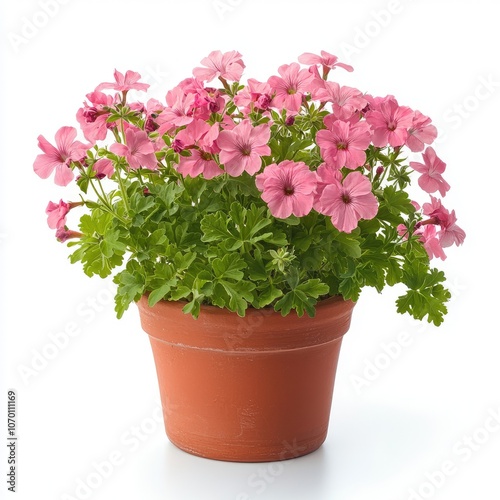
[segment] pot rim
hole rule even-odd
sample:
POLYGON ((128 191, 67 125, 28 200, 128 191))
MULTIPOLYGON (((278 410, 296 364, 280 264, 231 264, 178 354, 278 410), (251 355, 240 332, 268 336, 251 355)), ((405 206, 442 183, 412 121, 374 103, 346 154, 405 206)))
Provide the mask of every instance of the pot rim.
POLYGON ((260 309, 248 308, 244 317, 240 317, 234 312, 211 305, 202 305, 199 317, 196 321, 191 315, 181 312, 187 301, 160 301, 152 307, 148 306, 147 295, 143 295, 137 304, 139 310, 142 328, 150 337, 151 341, 158 341, 180 347, 228 351, 260 351, 286 350, 310 347, 341 339, 349 329, 352 311, 355 303, 350 300, 344 300, 342 296, 332 296, 317 302, 315 318, 311 318, 306 314, 299 318, 295 312, 283 316, 270 307, 260 309))

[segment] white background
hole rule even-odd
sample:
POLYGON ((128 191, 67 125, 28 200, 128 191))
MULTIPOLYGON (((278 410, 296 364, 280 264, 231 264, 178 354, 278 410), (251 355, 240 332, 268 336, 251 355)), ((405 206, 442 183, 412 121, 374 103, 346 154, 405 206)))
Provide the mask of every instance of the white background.
POLYGON ((498 328, 498 165, 500 81, 498 19, 494 1, 427 1, 417 0, 343 1, 199 0, 169 1, 26 0, 1 2, 1 147, 0 220, 2 389, 0 394, 1 498, 10 498, 5 480, 6 388, 18 390, 18 498, 23 500, 104 499, 160 499, 247 500, 252 499, 379 500, 500 498, 500 422, 494 426, 491 414, 500 415, 500 374, 498 328), (112 80, 113 69, 139 71, 159 100, 214 49, 241 51, 247 68, 244 76, 265 80, 282 64, 294 61, 301 53, 328 50, 355 67, 354 73, 334 72, 339 82, 378 95, 394 94, 399 101, 432 117, 442 136, 436 152, 449 165, 445 176, 452 188, 445 200, 447 208, 454 208, 468 236, 463 247, 450 249, 448 260, 435 264, 446 271, 453 297, 445 324, 440 329, 414 322, 395 313, 393 289, 380 295, 366 290, 356 308, 351 329, 344 340, 336 383, 330 432, 324 447, 309 456, 277 464, 234 464, 194 458, 170 445, 158 420, 158 387, 147 336, 141 331, 135 306, 119 322, 114 318, 111 283, 85 277, 78 266, 69 264, 67 247, 57 243, 46 225, 45 205, 67 195, 65 190, 39 178, 32 171, 39 133, 51 141, 60 125, 76 125, 75 111, 99 82, 112 80), (62 332, 74 334, 62 349, 54 348, 54 338, 62 332), (390 363, 383 351, 391 344, 395 353, 390 363), (408 341, 399 350, 393 345, 403 335, 408 341))

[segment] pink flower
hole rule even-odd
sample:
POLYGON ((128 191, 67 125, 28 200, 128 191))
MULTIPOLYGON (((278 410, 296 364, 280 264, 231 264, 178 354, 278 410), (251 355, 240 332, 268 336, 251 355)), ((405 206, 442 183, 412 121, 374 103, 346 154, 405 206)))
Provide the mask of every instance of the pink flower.
MULTIPOLYGON (((436 257, 445 260, 446 256, 438 238, 437 239, 436 226, 430 224, 418 227, 413 234, 419 236, 419 240, 423 245, 428 255, 429 259, 436 257)), ((404 240, 408 240, 409 236, 408 228, 403 223, 397 226, 398 233, 404 240)))
POLYGON ((158 100, 152 98, 147 101, 145 110, 145 120, 144 129, 148 134, 158 129, 159 125, 156 121, 159 115, 165 108, 158 100))
POLYGON ((262 173, 256 176, 256 183, 257 187, 262 193, 262 199, 267 203, 272 215, 278 218, 284 219, 293 214, 297 217, 301 217, 307 215, 312 209, 314 198, 314 193, 316 186, 316 176, 305 163, 286 160, 278 164, 272 164, 266 167, 262 173))
POLYGON ((104 89, 112 89, 118 91, 126 92, 133 89, 136 90, 145 91, 149 88, 149 84, 139 83, 138 80, 142 77, 139 73, 128 70, 124 75, 115 69, 114 76, 116 82, 105 82, 100 84, 96 87, 95 91, 100 91, 104 89))
POLYGON ((349 233, 356 228, 360 219, 371 219, 376 216, 378 209, 378 203, 376 198, 372 192, 372 186, 368 178, 356 171, 348 174, 342 184, 338 182, 325 187, 320 200, 321 213, 331 216, 332 224, 340 231, 349 233))
POLYGON ((181 130, 174 141, 177 145, 182 145, 182 150, 186 147, 191 147, 190 156, 180 156, 179 164, 176 169, 184 176, 188 176, 195 177, 201 174, 208 180, 223 173, 223 171, 215 160, 214 155, 220 151, 215 141, 218 137, 219 133, 219 128, 218 124, 210 125, 203 120, 194 120, 185 129, 181 130))
POLYGON ((195 177, 203 173, 204 179, 211 179, 223 173, 223 171, 214 159, 214 155, 212 153, 199 149, 193 149, 190 156, 181 156, 177 169, 184 177, 188 176, 195 177))
POLYGON ((374 131, 372 142, 375 147, 384 147, 388 144, 393 147, 404 146, 408 136, 408 128, 413 124, 413 112, 410 108, 398 105, 396 100, 393 96, 389 96, 381 101, 374 100, 375 104, 366 115, 366 119, 374 131))
POLYGON ((414 113, 412 124, 408 131, 408 136, 406 142, 406 144, 412 152, 419 152, 423 150, 426 144, 430 144, 437 138, 437 130, 435 126, 431 124, 431 119, 427 117, 417 110, 414 113))
POLYGON ((102 178, 106 177, 110 178, 114 172, 114 166, 112 161, 106 158, 102 158, 93 164, 93 169, 96 173, 98 178, 102 178))
POLYGON ((157 161, 153 144, 152 144, 147 135, 143 130, 132 128, 125 130, 126 144, 115 143, 111 145, 110 150, 117 155, 125 157, 130 168, 135 169, 142 167, 145 167, 153 170, 157 168, 157 161))
POLYGON ((321 207, 320 200, 324 190, 328 185, 333 184, 341 183, 342 179, 342 174, 340 170, 324 163, 322 163, 316 171, 317 179, 317 183, 314 203, 313 207, 314 207, 316 211, 321 212, 321 207))
POLYGON ((336 168, 341 168, 345 166, 350 169, 354 169, 365 164, 366 156, 365 151, 368 147, 371 141, 371 133, 369 125, 365 122, 349 123, 338 120, 332 115, 328 115, 324 120, 327 129, 319 130, 316 135, 316 141, 320 148, 323 159, 330 165, 336 168))
POLYGON ((59 242, 65 242, 70 239, 79 238, 83 236, 84 235, 80 232, 75 231, 66 229, 65 227, 61 227, 57 229, 56 233, 56 237, 59 242))
POLYGON ((466 235, 465 231, 456 224, 457 218, 454 210, 452 210, 448 218, 445 222, 441 224, 441 229, 438 233, 439 238, 441 246, 444 248, 448 247, 454 244, 460 246, 464 242, 466 235))
POLYGON ((323 86, 318 86, 312 93, 313 99, 323 102, 329 102, 333 103, 333 112, 337 118, 344 119, 348 118, 357 111, 360 111, 366 107, 368 103, 367 99, 364 98, 362 93, 357 89, 345 86, 340 87, 339 83, 327 81, 323 86))
POLYGON ((310 90, 310 85, 315 77, 306 69, 300 69, 299 63, 293 63, 289 65, 283 65, 279 67, 278 71, 281 77, 273 76, 268 79, 269 84, 275 93, 272 104, 278 108, 283 108, 293 112, 299 112, 302 102, 302 96, 310 90))
POLYGON ((299 63, 311 65, 316 65, 320 64, 325 68, 331 69, 335 69, 336 67, 340 67, 350 72, 353 72, 353 67, 349 65, 342 63, 338 62, 338 57, 331 54, 327 52, 322 50, 321 55, 317 55, 310 53, 305 53, 298 57, 299 63))
POLYGON ((90 143, 86 145, 80 142, 75 140, 78 131, 73 127, 61 127, 55 135, 56 147, 51 144, 41 135, 38 138, 38 146, 44 153, 37 156, 34 163, 34 170, 37 175, 44 179, 49 177, 51 173, 55 170, 55 174, 54 181, 56 185, 65 186, 75 177, 70 166, 72 161, 79 161, 86 156, 86 152, 91 147, 90 143))
POLYGON ((422 174, 418 180, 419 186, 428 193, 433 193, 438 190, 443 198, 446 192, 450 189, 450 185, 444 180, 441 174, 444 172, 446 165, 442 160, 438 158, 433 148, 429 146, 422 155, 424 162, 424 164, 417 162, 410 162, 410 166, 416 171, 422 174))
POLYGON ((181 87, 178 86, 167 92, 166 99, 167 107, 157 116, 157 122, 160 126, 158 133, 162 135, 172 128, 186 125, 193 121, 193 107, 195 99, 195 94, 185 94, 181 87))
POLYGON ((436 219, 437 223, 445 222, 448 218, 449 212, 442 204, 440 200, 430 195, 431 201, 430 203, 424 203, 422 209, 423 213, 428 216, 436 219))
POLYGON ((245 108, 247 114, 252 111, 252 106, 262 111, 266 111, 270 107, 272 99, 272 90, 270 86, 267 82, 260 82, 254 79, 248 79, 248 85, 235 96, 234 101, 237 106, 245 108))
POLYGON ((113 104, 113 97, 107 95, 101 92, 93 92, 86 95, 91 105, 84 101, 84 107, 79 109, 76 116, 84 135, 86 139, 94 143, 98 140, 105 140, 108 128, 111 124, 106 121, 109 116, 109 109, 113 104))
MULTIPOLYGON (((219 132, 219 127, 217 123, 211 126, 204 120, 196 119, 189 124, 177 134, 175 140, 178 140, 183 146, 183 148, 195 145, 206 148, 212 148, 216 139, 218 138, 219 132)), ((219 152, 218 148, 215 152, 219 152)))
POLYGON ((194 112, 194 116, 205 120, 209 118, 211 113, 217 113, 224 109, 225 103, 224 97, 218 89, 208 87, 199 89, 196 95, 194 104, 196 108, 194 112))
POLYGON ((267 143, 270 138, 270 125, 264 124, 254 127, 249 120, 245 120, 231 130, 225 130, 220 132, 217 143, 221 150, 219 157, 220 161, 225 167, 226 172, 232 176, 239 176, 244 170, 252 175, 260 170, 262 163, 261 156, 266 156, 271 154, 271 150, 267 143))
POLYGON ((197 80, 210 81, 218 77, 231 81, 239 81, 242 75, 245 66, 241 58, 243 56, 238 52, 234 50, 223 54, 221 51, 212 51, 209 56, 204 58, 200 63, 207 67, 198 67, 193 70, 193 74, 197 80))
POLYGON ((70 205, 61 199, 59 203, 54 203, 50 201, 47 206, 45 212, 48 216, 47 221, 49 228, 53 229, 57 229, 65 226, 67 213, 70 211, 70 205))
POLYGON ((443 249, 442 242, 438 239, 436 231, 436 227, 433 225, 427 225, 415 231, 420 235, 419 240, 423 245, 430 259, 435 257, 439 258, 444 261, 446 259, 446 255, 443 249))
POLYGON ((441 201, 432 196, 431 197, 431 203, 425 203, 423 206, 423 213, 431 218, 430 219, 421 223, 421 225, 436 224, 441 227, 440 231, 437 233, 440 243, 443 248, 451 246, 452 244, 461 245, 465 239, 466 235, 463 229, 456 224, 457 218, 454 209, 451 213, 442 205, 441 201))

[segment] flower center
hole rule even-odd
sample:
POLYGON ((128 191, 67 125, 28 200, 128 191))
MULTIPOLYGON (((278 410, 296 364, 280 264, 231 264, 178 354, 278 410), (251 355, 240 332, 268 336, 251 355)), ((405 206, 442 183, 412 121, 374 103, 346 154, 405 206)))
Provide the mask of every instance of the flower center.
POLYGON ((341 142, 337 143, 337 149, 340 150, 346 150, 347 148, 347 144, 344 142, 341 142))
POLYGON ((294 194, 294 187, 292 186, 285 186, 284 188, 284 192, 285 196, 290 196, 294 194))
POLYGON ((391 121, 387 124, 388 130, 393 131, 397 128, 397 124, 393 121, 391 121))
POLYGON ((202 160, 206 161, 210 161, 212 159, 212 155, 208 152, 204 151, 200 151, 200 156, 202 160))
POLYGON ((296 94, 297 90, 294 88, 288 88, 287 93, 290 95, 296 94))
POLYGON ((347 193, 343 193, 341 196, 342 202, 346 204, 346 205, 351 203, 351 199, 349 195, 347 193))

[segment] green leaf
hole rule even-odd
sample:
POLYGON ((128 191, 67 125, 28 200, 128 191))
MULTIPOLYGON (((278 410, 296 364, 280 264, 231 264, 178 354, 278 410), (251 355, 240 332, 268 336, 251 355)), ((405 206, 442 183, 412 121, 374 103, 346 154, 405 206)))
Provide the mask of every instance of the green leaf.
POLYGON ((181 285, 171 292, 170 296, 172 301, 178 301, 184 298, 187 298, 192 292, 192 291, 189 287, 181 285))
POLYGON ((349 257, 357 258, 361 258, 361 249, 359 241, 352 236, 346 233, 338 232, 334 237, 334 242, 337 246, 339 250, 349 257))
POLYGON ((261 308, 267 306, 283 295, 283 292, 279 289, 271 285, 269 285, 264 291, 257 293, 257 299, 258 307, 261 308))
POLYGON ((116 293, 115 300, 116 304, 115 309, 118 318, 121 318, 124 312, 132 301, 137 301, 143 295, 145 288, 145 278, 140 264, 132 260, 127 263, 126 269, 116 275, 113 281, 118 284, 117 295, 116 293))
POLYGON ((199 316, 200 310, 201 308, 202 298, 198 298, 192 300, 187 304, 183 307, 182 311, 186 314, 191 314, 196 320, 199 316))
POLYGON ((219 280, 215 288, 213 300, 215 304, 221 307, 226 307, 231 311, 236 312, 240 316, 244 316, 249 303, 253 301, 254 297, 252 293, 256 285, 248 281, 242 281, 233 283, 226 280, 219 280), (228 301, 221 292, 222 287, 229 299, 228 301))
POLYGON ((445 280, 444 273, 435 269, 431 269, 426 265, 421 262, 415 262, 407 263, 403 271, 403 281, 409 289, 407 293, 398 298, 396 302, 398 313, 410 313, 415 319, 422 320, 426 316, 429 323, 431 322, 438 326, 443 322, 447 309, 445 304, 451 297, 451 293, 440 284, 445 280))
POLYGON ((311 279, 297 286, 297 287, 286 294, 276 303, 275 308, 276 311, 281 311, 282 316, 286 316, 290 313, 291 309, 295 309, 299 317, 303 316, 305 311, 310 317, 314 317, 315 313, 315 306, 317 302, 317 298, 328 293, 329 291, 329 287, 318 279, 311 279))
POLYGON ((329 287, 318 279, 310 279, 305 282, 297 286, 295 290, 299 290, 303 292, 308 296, 316 298, 316 299, 323 295, 327 294, 329 290, 329 287))
POLYGON ((218 258, 213 260, 212 265, 216 279, 226 279, 241 280, 245 274, 240 270, 246 268, 246 264, 244 260, 240 258, 238 254, 226 254, 222 259, 218 258))
POLYGON ((386 281, 389 286, 393 286, 401 281, 402 277, 402 271, 400 267, 400 264, 398 260, 394 258, 389 258, 387 261, 387 266, 386 281))
POLYGON ((158 288, 150 293, 148 299, 148 304, 151 308, 152 307, 158 302, 164 298, 169 293, 171 289, 171 284, 167 283, 158 288))
POLYGON ((228 218, 221 212, 216 212, 218 213, 205 215, 201 221, 201 229, 203 233, 201 240, 204 242, 219 242, 224 241, 227 243, 229 251, 235 250, 241 247, 243 243, 238 239, 238 235, 233 233, 228 230, 228 218))
POLYGON ((415 208, 412 203, 406 192, 402 190, 397 190, 394 186, 390 185, 385 187, 383 193, 383 198, 385 202, 385 206, 393 215, 406 214, 410 214, 415 212, 415 208))

